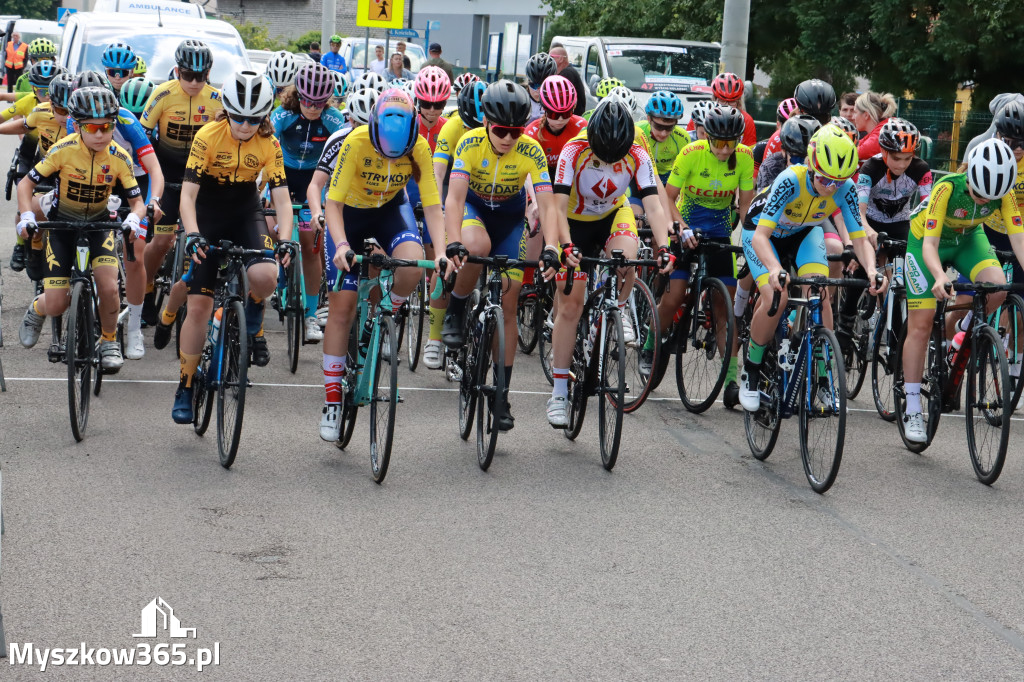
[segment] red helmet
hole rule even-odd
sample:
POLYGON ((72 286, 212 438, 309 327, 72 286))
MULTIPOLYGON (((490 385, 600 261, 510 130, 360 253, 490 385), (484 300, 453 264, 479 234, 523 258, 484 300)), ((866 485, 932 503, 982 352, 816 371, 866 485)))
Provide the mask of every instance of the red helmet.
POLYGON ((714 97, 725 102, 733 102, 739 100, 742 96, 744 88, 743 81, 735 74, 726 72, 720 74, 713 79, 711 86, 714 97))
POLYGON ((552 75, 543 80, 539 89, 541 104, 547 110, 557 113, 572 112, 577 104, 577 94, 575 88, 569 80, 559 75, 552 75))
POLYGON ((440 102, 447 101, 451 94, 451 82, 446 72, 438 66, 429 65, 422 68, 418 73, 415 80, 415 92, 417 99, 429 102, 440 102))

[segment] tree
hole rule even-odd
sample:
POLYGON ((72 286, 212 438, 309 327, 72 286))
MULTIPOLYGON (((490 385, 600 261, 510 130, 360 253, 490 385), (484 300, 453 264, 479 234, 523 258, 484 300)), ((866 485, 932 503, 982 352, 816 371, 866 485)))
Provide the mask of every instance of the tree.
POLYGON ((321 33, 319 29, 306 32, 294 40, 290 41, 284 49, 296 53, 301 53, 308 52, 312 42, 320 42, 321 38, 321 33))
POLYGON ((269 26, 263 22, 237 22, 228 18, 227 20, 237 29, 244 44, 247 49, 266 50, 276 51, 283 48, 283 42, 276 38, 271 37, 269 33, 269 26))
POLYGON ((54 20, 56 16, 56 8, 58 3, 53 0, 4 0, 3 13, 6 14, 18 15, 24 18, 50 20, 54 20))

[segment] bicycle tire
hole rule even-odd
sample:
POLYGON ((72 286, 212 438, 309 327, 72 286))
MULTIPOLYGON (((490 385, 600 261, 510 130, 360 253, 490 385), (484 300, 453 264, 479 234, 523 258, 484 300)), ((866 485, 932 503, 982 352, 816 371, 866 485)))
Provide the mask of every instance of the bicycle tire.
POLYGON ((182 304, 177 313, 174 324, 175 330, 175 343, 176 353, 180 354, 180 343, 181 331, 185 317, 187 316, 187 304, 182 304))
POLYGON ((538 343, 537 327, 536 321, 539 297, 536 291, 524 287, 520 292, 517 303, 516 317, 517 325, 517 340, 519 348, 524 354, 530 355, 538 343))
POLYGON ((845 430, 847 411, 847 389, 845 385, 846 373, 843 363, 843 354, 837 338, 832 330, 817 326, 812 332, 810 352, 806 355, 803 384, 806 390, 800 397, 799 413, 801 458, 808 483, 815 492, 822 494, 829 490, 834 483, 841 464, 845 441, 845 430), (811 433, 815 424, 826 421, 835 422, 835 441, 823 443, 811 433), (818 404, 823 381, 827 384, 829 405, 818 404), (819 357, 818 348, 822 349, 819 357))
POLYGON ((876 326, 869 351, 872 397, 877 412, 881 419, 888 422, 895 422, 897 415, 895 408, 893 388, 895 375, 895 366, 896 360, 894 354, 899 347, 899 342, 893 347, 894 334, 887 326, 884 319, 880 317, 876 326))
POLYGON ((487 471, 493 459, 499 432, 496 423, 496 415, 500 413, 505 396, 504 368, 505 342, 503 313, 500 308, 489 308, 486 313, 480 343, 478 347, 475 384, 478 395, 476 417, 476 439, 478 464, 482 471, 487 471), (488 374, 492 377, 493 383, 485 384, 488 374), (501 358, 496 367, 491 357, 501 358))
POLYGON ((659 347, 658 339, 660 331, 655 300, 647 284, 638 278, 634 284, 628 303, 624 310, 626 314, 631 316, 634 327, 637 331, 636 342, 625 345, 625 360, 626 388, 624 397, 623 412, 630 413, 636 411, 644 404, 653 389, 652 381, 653 367, 658 363, 659 347), (646 341, 651 336, 654 340, 653 345, 652 372, 646 374, 640 370, 640 361, 646 341))
POLYGON ((599 393, 598 429, 602 464, 606 471, 611 471, 616 464, 620 446, 625 397, 625 350, 624 335, 620 311, 616 309, 604 312, 604 347, 602 351, 602 361, 599 366, 601 375, 598 379, 599 393))
POLYGON ((297 261, 289 264, 287 271, 287 290, 284 314, 286 323, 288 369, 293 375, 297 372, 299 352, 303 342, 304 309, 304 302, 302 298, 300 263, 297 261))
POLYGON ((88 419, 88 414, 96 344, 91 340, 93 325, 90 313, 92 307, 88 304, 84 282, 77 282, 73 285, 70 304, 67 315, 67 326, 65 334, 65 356, 68 374, 68 402, 71 427, 74 438, 78 442, 83 441, 88 419))
POLYGON ((541 367, 545 377, 550 385, 553 386, 554 379, 552 370, 553 358, 553 348, 552 335, 553 329, 545 327, 538 330, 538 354, 540 358, 541 367))
POLYGON ((1020 403, 1022 393, 1024 393, 1024 383, 1021 379, 1021 366, 1024 362, 1024 298, 1017 294, 1010 292, 1000 309, 1006 313, 1001 314, 999 320, 991 320, 990 325, 997 329, 1006 350, 1012 393, 1009 409, 1011 414, 1015 411, 1015 407, 1020 403), (1016 364, 1017 376, 1014 376, 1014 364, 1016 364))
POLYGON ((358 316, 352 323, 349 334, 347 358, 347 380, 344 386, 344 392, 342 404, 341 424, 339 439, 336 443, 337 448, 343 450, 350 444, 358 414, 358 406, 354 402, 353 398, 355 386, 358 382, 357 361, 358 354, 357 341, 358 316))
POLYGON ((193 395, 193 425, 195 433, 199 436, 203 436, 207 430, 211 420, 215 398, 215 392, 212 388, 213 380, 209 375, 210 367, 210 360, 213 348, 209 346, 204 352, 202 366, 193 379, 194 390, 193 395))
POLYGON ((685 335, 678 344, 676 356, 676 383, 679 396, 685 408, 692 413, 701 413, 707 410, 716 400, 723 386, 728 369, 735 333, 735 322, 731 299, 724 284, 718 278, 706 277, 703 281, 694 305, 688 307, 687 314, 683 317, 685 335), (725 324, 725 339, 718 339, 718 325, 725 324), (707 359, 708 372, 699 372, 703 357, 707 359), (715 313, 716 304, 724 313, 724 320, 719 320, 720 315, 715 313), (716 354, 721 356, 721 361, 714 358, 716 354), (723 344, 720 351, 719 342, 723 344))
POLYGON ((590 331, 590 317, 593 312, 585 306, 579 322, 577 338, 570 365, 568 384, 569 418, 567 426, 563 433, 568 440, 575 440, 581 432, 587 409, 587 400, 592 390, 593 385, 590 367, 594 367, 596 373, 596 363, 589 364, 584 361, 584 352, 583 348, 584 340, 588 338, 590 331))
POLYGON ((429 303, 426 294, 428 282, 425 274, 408 300, 409 312, 409 335, 407 347, 407 354, 410 371, 416 371, 422 352, 422 334, 424 326, 424 320, 429 303))
MULTIPOLYGON (((862 315, 862 311, 866 310, 871 296, 866 288, 858 299, 857 310, 852 335, 849 344, 839 346, 843 353, 843 361, 846 374, 845 382, 848 400, 854 400, 861 390, 868 372, 868 366, 869 362, 867 354, 868 340, 868 322, 862 315)), ((845 290, 846 286, 838 288, 845 290)))
POLYGON ((929 341, 925 362, 925 370, 922 379, 921 396, 922 412, 925 418, 927 439, 925 443, 917 443, 906 440, 902 416, 905 412, 906 403, 905 397, 902 360, 905 337, 901 338, 897 348, 897 354, 894 361, 893 386, 895 420, 902 440, 907 450, 919 455, 930 446, 938 427, 942 412, 942 388, 945 381, 945 372, 943 368, 946 361, 942 353, 942 340, 933 328, 929 341))
MULTIPOLYGON (((99 347, 99 342, 102 332, 99 326, 99 317, 95 299, 92 300, 91 313, 94 344, 94 361, 92 365, 92 389, 93 395, 98 397, 101 391, 104 372, 101 365, 102 358, 99 347)), ((118 338, 122 355, 124 350, 122 339, 118 338)), ((120 370, 115 370, 110 373, 115 373, 120 370)))
POLYGON ((391 315, 386 314, 378 316, 378 330, 377 357, 374 370, 370 408, 370 455, 371 473, 375 482, 382 483, 387 474, 392 448, 398 398, 398 347, 395 321, 391 315), (382 383, 382 379, 386 381, 386 385, 382 383))
POLYGON ((1005 350, 997 331, 987 325, 976 329, 972 337, 972 351, 966 372, 967 384, 965 407, 968 451, 974 471, 979 481, 986 485, 992 485, 1000 476, 1005 460, 1010 428, 1009 410, 1006 401, 1011 395, 1005 350), (995 432, 988 437, 979 435, 979 428, 994 427, 995 432), (995 452, 990 454, 981 452, 987 443, 995 446, 995 452), (986 379, 997 381, 996 386, 988 387, 986 379))
POLYGON ((478 354, 482 353, 486 356, 486 350, 481 350, 479 329, 471 321, 476 318, 475 311, 476 306, 469 307, 469 303, 476 297, 471 296, 467 304, 467 310, 463 327, 463 338, 466 342, 458 352, 457 360, 460 373, 459 390, 459 435, 462 440, 467 440, 472 432, 478 397, 478 390, 476 368, 478 361, 478 354))
POLYGON ((220 378, 217 388, 217 417, 219 461, 224 468, 230 468, 236 457, 242 430, 247 382, 247 375, 249 352, 244 309, 240 301, 235 300, 224 306, 220 334, 224 348, 220 378))
MULTIPOLYGON (((772 452, 777 441, 781 426, 781 394, 777 350, 777 344, 774 338, 766 346, 757 383, 762 393, 761 404, 756 412, 744 411, 744 427, 748 445, 753 456, 760 461, 766 460, 772 452)), ((745 363, 746 343, 741 354, 740 362, 745 363)))

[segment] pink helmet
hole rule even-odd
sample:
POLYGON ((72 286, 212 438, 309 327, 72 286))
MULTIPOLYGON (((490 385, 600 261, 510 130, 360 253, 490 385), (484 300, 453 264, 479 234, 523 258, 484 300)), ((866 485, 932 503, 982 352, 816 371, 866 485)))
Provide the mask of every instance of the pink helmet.
POLYGON ((793 113, 799 109, 799 108, 796 98, 787 98, 779 103, 777 110, 777 116, 780 121, 787 121, 793 113))
POLYGON ((429 65, 422 68, 418 73, 415 80, 415 95, 417 99, 429 102, 444 102, 451 96, 451 82, 445 71, 436 65, 429 65))
POLYGON ((539 89, 541 104, 547 110, 557 113, 571 112, 577 104, 577 94, 575 88, 567 78, 557 75, 553 75, 544 79, 539 89))
POLYGON ((295 87, 300 98, 315 102, 327 102, 333 94, 336 83, 333 75, 328 68, 318 63, 309 63, 299 69, 295 77, 295 87))

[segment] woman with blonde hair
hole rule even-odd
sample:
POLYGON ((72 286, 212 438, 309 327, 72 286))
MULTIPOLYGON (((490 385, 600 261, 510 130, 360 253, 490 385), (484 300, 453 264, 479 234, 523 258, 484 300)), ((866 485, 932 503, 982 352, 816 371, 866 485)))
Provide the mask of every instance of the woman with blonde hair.
POLYGON ((855 111, 853 121, 859 131, 867 133, 858 144, 858 156, 862 162, 882 152, 878 140, 882 126, 893 116, 897 113, 897 106, 894 96, 889 93, 879 93, 868 91, 858 96, 854 104, 855 111))

